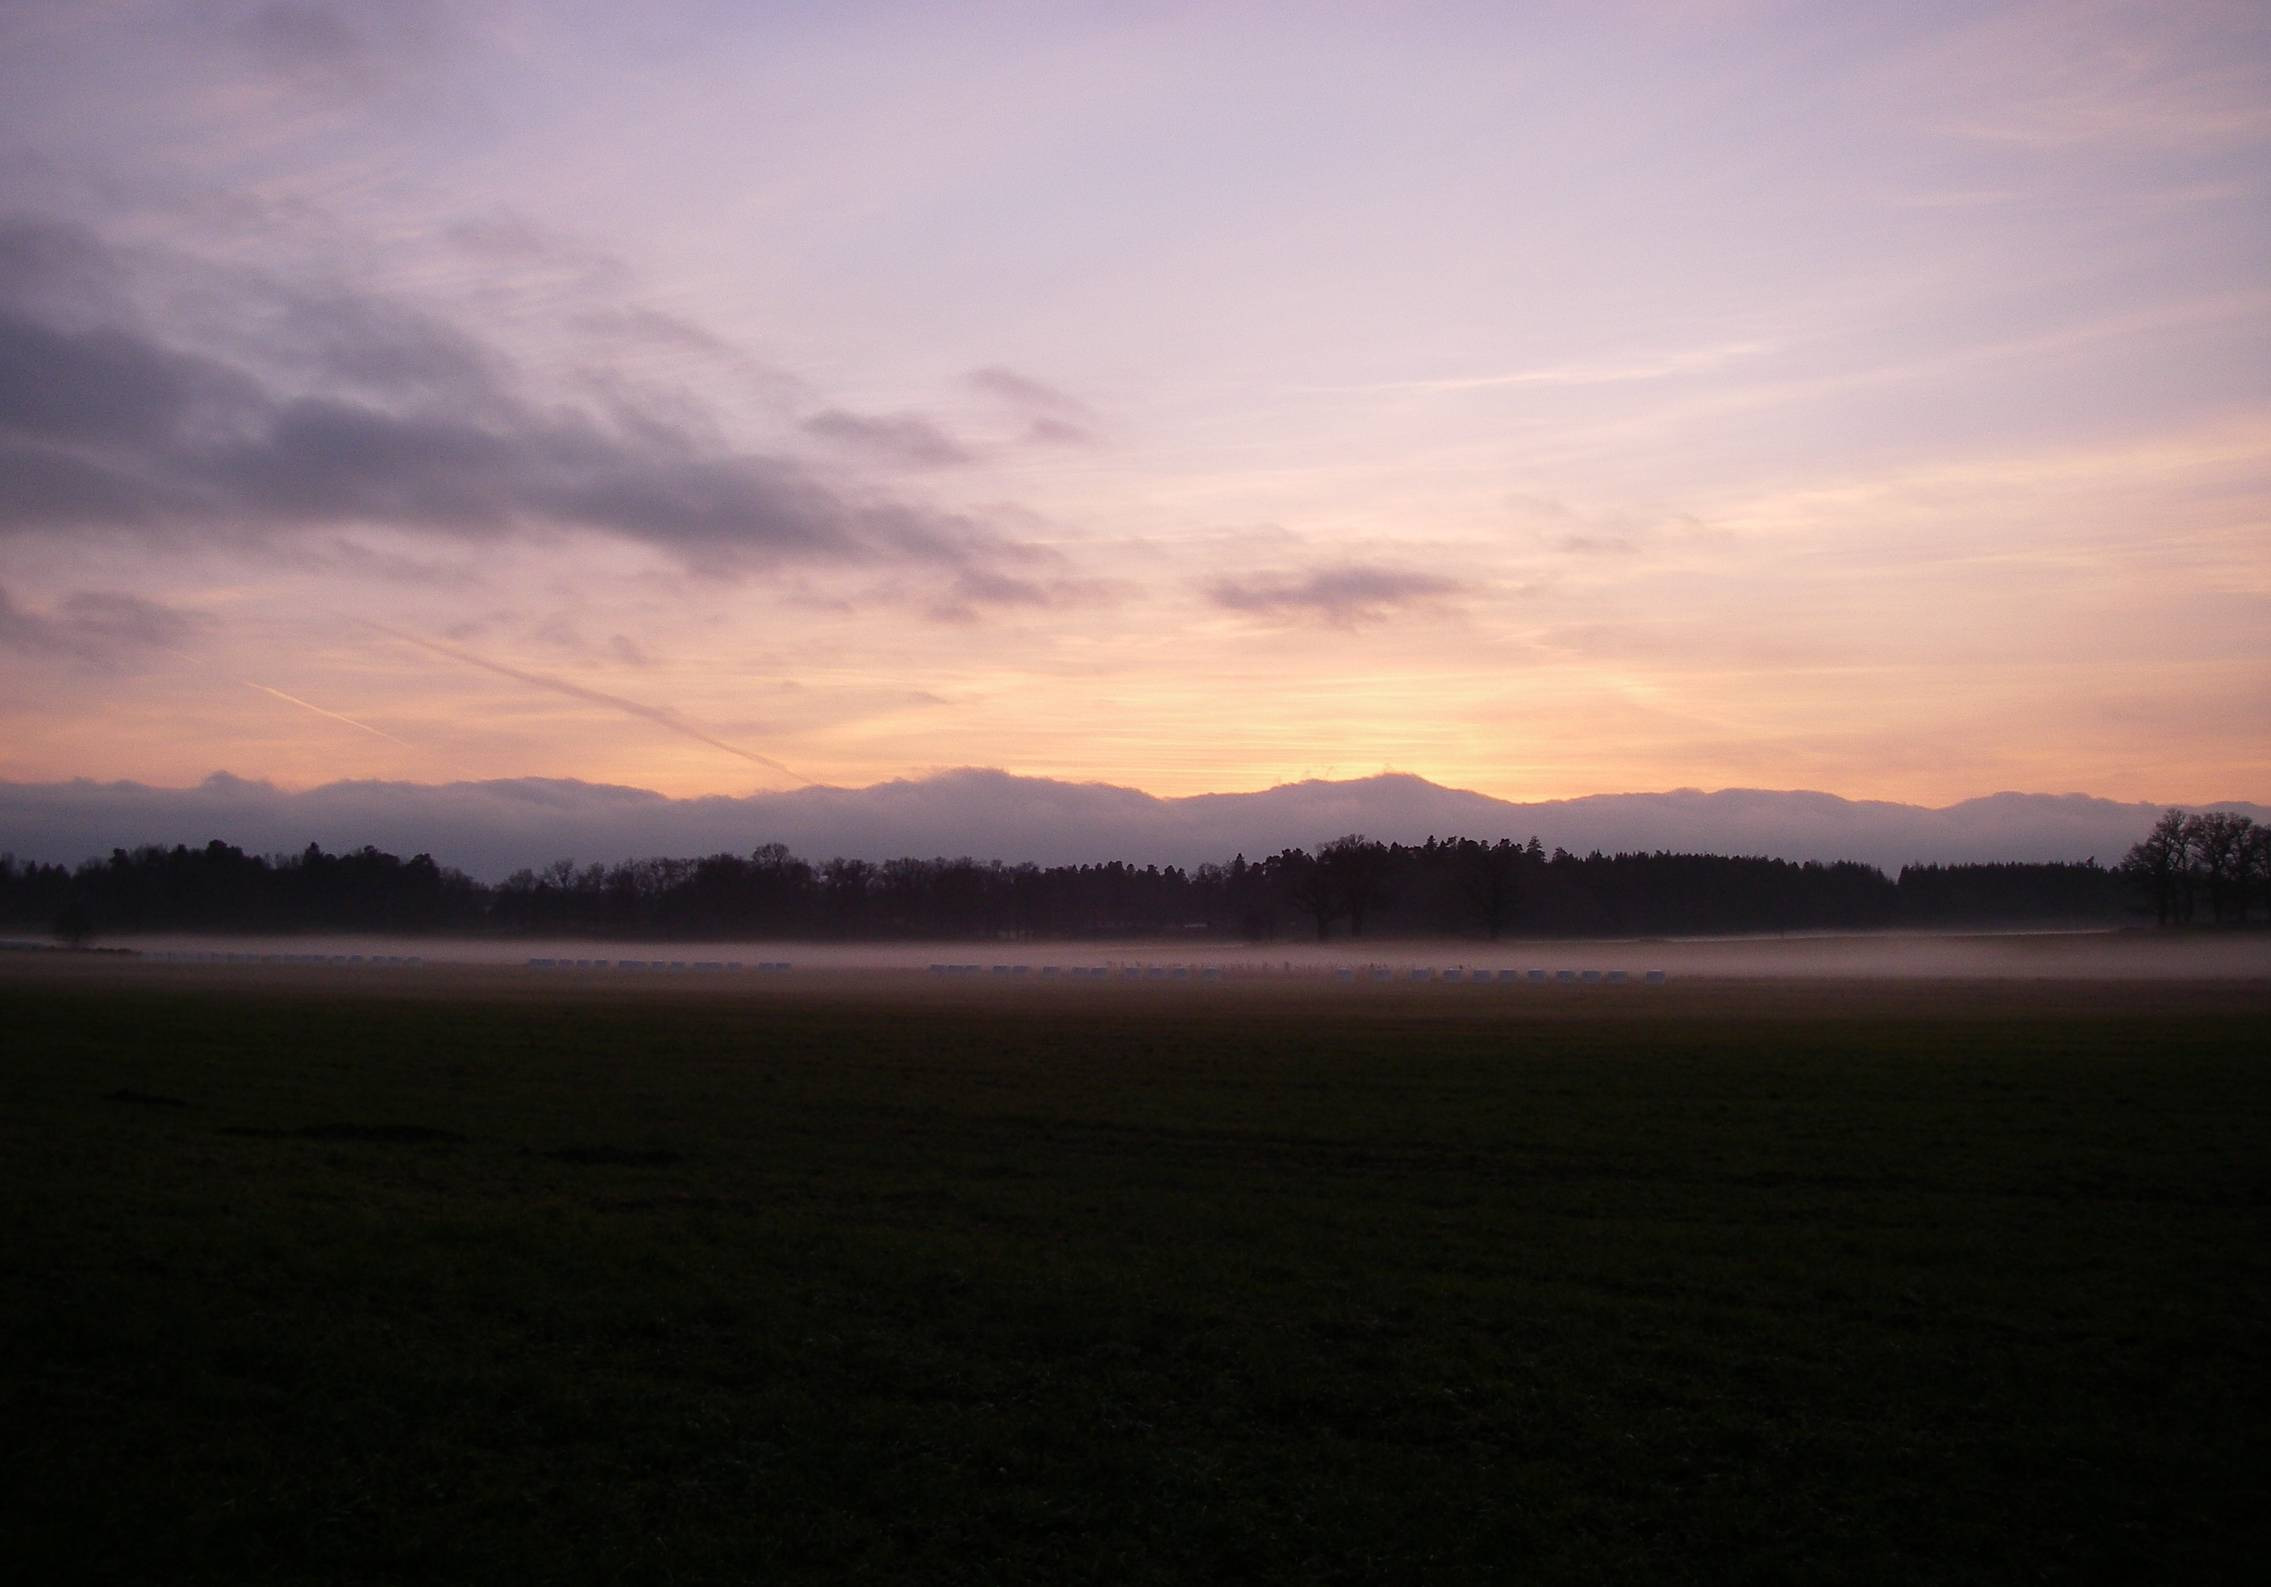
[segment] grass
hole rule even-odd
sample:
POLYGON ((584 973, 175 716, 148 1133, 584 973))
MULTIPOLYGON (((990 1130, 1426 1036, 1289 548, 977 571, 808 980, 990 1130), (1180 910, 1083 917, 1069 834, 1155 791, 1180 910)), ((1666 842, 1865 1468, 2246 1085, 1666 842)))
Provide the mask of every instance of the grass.
POLYGON ((382 983, 110 968, 0 978, 3 1515, 11 1551, 41 1581, 1507 1581, 1967 1582, 2256 1579, 2265 1398, 2267 1002, 2261 988, 1692 988, 1247 994, 1231 988, 1064 988, 587 995, 439 972, 382 983))

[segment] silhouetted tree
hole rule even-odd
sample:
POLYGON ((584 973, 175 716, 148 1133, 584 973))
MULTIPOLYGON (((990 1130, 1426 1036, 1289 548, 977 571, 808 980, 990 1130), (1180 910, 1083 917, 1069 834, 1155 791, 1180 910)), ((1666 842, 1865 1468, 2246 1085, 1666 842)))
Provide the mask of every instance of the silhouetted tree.
POLYGON ((66 901, 55 915, 52 925, 52 933, 56 940, 68 948, 81 949, 92 936, 95 928, 93 918, 81 901, 75 897, 66 901))
POLYGON ((2271 917, 2271 826, 2251 822, 2246 834, 2242 855, 2242 891, 2240 901, 2241 919, 2246 919, 2252 896, 2261 895, 2267 915, 2271 917))
POLYGON ((1362 938, 1369 913, 1388 899, 1387 880, 1394 860, 1386 846, 1358 834, 1350 834, 1321 845, 1317 858, 1322 885, 1334 895, 1339 910, 1347 914, 1351 938, 1362 938))
POLYGON ((2133 879, 2151 898, 2159 926, 2189 917, 2191 844, 2186 813, 2173 807, 2160 816, 2146 837, 2128 851, 2118 869, 2133 879))
POLYGON ((1526 851, 1506 838, 1495 844, 1463 841, 1459 847, 1459 863, 1465 893, 1489 940, 1497 941, 1513 918, 1522 891, 1521 881, 1527 858, 1526 851))
POLYGON ((1328 868, 1304 850, 1290 847, 1266 862, 1288 900, 1313 920, 1316 939, 1321 942, 1329 939, 1331 922, 1341 910, 1340 894, 1334 877, 1328 868))
POLYGON ((2193 814, 2183 823, 2183 834, 2195 872, 2208 891, 2212 919, 2221 925, 2233 912, 2245 920, 2252 821, 2244 815, 2220 810, 2193 814))

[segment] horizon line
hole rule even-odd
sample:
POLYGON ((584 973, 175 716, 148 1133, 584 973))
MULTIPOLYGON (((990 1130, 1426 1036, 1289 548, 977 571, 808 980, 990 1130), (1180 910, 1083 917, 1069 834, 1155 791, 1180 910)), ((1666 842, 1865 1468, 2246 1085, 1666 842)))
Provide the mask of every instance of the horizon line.
POLYGON ((335 788, 394 788, 431 790, 537 784, 624 791, 679 805, 709 800, 802 799, 818 793, 860 794, 895 786, 931 784, 965 776, 997 777, 1017 781, 1133 794, 1166 805, 1211 798, 1241 798, 1305 787, 1349 787, 1382 782, 1405 782, 1516 807, 1574 804, 1590 800, 1760 794, 1812 796, 1850 805, 1882 805, 1937 812, 2002 797, 2087 800, 2110 804, 2163 809, 2271 805, 2271 798, 2128 799, 2076 789, 2052 790, 2003 787, 1938 804, 1874 795, 1855 795, 1818 787, 1732 784, 1710 789, 1689 783, 1666 788, 1628 788, 1524 798, 1439 781, 1417 772, 1384 770, 1355 777, 1300 777, 1248 788, 1211 789, 1189 794, 1162 794, 1132 783, 1014 771, 998 766, 963 764, 886 777, 861 785, 808 780, 803 788, 760 787, 746 790, 675 794, 641 785, 542 773, 434 782, 378 777, 346 777, 295 786, 262 776, 247 777, 220 767, 189 784, 156 783, 130 777, 102 778, 85 775, 47 781, 0 777, 0 787, 60 790, 80 786, 139 789, 162 793, 193 794, 218 783, 268 789, 287 797, 301 797, 335 788))

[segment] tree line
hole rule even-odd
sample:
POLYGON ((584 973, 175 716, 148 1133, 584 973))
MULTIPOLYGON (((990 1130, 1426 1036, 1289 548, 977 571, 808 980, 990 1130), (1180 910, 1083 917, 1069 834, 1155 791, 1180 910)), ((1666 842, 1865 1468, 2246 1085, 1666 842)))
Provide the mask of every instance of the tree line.
POLYGON ((2235 814, 2168 812, 2116 868, 2089 862, 1907 866, 1894 877, 1871 865, 1664 852, 1579 855, 1540 844, 1451 837, 1408 846, 1349 835, 1315 847, 1188 869, 1118 862, 1055 866, 938 857, 807 862, 775 842, 740 853, 579 865, 566 858, 488 885, 420 854, 406 860, 373 848, 261 857, 227 844, 122 849, 74 868, 0 860, 0 920, 78 940, 99 934, 173 930, 532 934, 670 938, 937 939, 1184 937, 1233 941, 1361 939, 1380 936, 1648 935, 1950 926, 2113 925, 2149 917, 2164 924, 2247 922, 2259 900, 2271 914, 2268 831, 2235 814))

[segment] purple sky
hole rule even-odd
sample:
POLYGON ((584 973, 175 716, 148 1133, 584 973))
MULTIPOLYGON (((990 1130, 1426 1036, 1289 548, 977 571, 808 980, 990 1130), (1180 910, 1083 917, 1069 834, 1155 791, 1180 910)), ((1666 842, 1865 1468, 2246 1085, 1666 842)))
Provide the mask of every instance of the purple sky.
POLYGON ((105 3, 0 7, 0 781, 121 778, 188 787, 218 769, 279 784, 568 776, 691 795, 875 782, 970 764, 1177 795, 1395 770, 1517 801, 1684 785, 1802 787, 1939 805, 2009 787, 2186 802, 2271 796, 2271 16, 2262 4, 889 6, 105 3))

